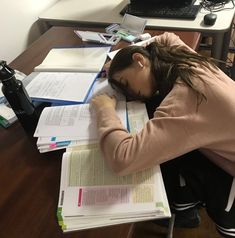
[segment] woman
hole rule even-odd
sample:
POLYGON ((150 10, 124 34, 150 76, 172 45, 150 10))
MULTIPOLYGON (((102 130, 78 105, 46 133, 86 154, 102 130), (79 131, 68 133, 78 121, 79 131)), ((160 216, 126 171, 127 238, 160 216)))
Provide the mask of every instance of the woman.
POLYGON ((132 135, 125 130, 115 112, 116 99, 105 95, 100 95, 93 98, 92 103, 96 110, 100 140, 100 146, 106 161, 117 174, 123 175, 156 165, 160 164, 170 205, 177 218, 178 214, 189 215, 191 220, 186 226, 193 227, 199 224, 199 219, 195 211, 196 206, 201 203, 205 204, 208 213, 217 226, 219 232, 225 237, 235 237, 235 204, 234 200, 235 174, 235 82, 218 69, 212 60, 198 54, 188 47, 175 35, 171 33, 165 33, 155 38, 155 42, 151 43, 145 47, 135 46, 129 46, 119 51, 112 61, 109 70, 109 81, 111 85, 121 91, 130 98, 135 99, 145 100, 149 111, 154 108, 154 114, 149 113, 151 118, 140 133, 132 135))

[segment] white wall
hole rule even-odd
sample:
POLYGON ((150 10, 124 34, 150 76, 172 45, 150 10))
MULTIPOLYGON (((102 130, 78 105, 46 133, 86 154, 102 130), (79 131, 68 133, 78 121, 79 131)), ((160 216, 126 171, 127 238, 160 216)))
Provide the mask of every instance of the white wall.
POLYGON ((38 15, 59 0, 0 0, 0 60, 5 60, 9 63, 27 48, 27 46, 39 37, 42 32, 42 28, 40 23, 38 20, 38 15))

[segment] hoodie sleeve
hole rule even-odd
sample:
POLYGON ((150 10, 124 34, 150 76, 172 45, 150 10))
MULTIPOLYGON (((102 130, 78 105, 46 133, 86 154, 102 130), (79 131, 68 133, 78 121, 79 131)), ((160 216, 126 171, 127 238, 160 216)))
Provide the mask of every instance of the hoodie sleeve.
POLYGON ((167 32, 164 33, 160 35, 155 37, 155 41, 161 44, 166 45, 172 47, 172 46, 177 47, 183 48, 187 50, 195 52, 195 51, 183 42, 180 38, 180 37, 173 33, 167 32))

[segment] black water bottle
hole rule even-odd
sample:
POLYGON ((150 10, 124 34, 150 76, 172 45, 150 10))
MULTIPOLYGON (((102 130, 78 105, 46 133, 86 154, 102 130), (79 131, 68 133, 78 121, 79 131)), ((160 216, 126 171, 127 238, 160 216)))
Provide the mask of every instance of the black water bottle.
POLYGON ((9 67, 6 63, 6 61, 0 61, 0 79, 2 83, 2 91, 9 104, 15 113, 19 121, 27 133, 28 132, 33 133, 36 127, 38 120, 39 117, 35 108, 35 107, 27 93, 21 81, 16 79, 15 76, 15 71, 9 67))

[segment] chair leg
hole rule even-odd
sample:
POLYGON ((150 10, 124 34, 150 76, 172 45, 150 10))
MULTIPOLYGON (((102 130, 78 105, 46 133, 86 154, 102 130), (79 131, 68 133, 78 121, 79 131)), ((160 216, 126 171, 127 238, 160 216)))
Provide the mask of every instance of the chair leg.
POLYGON ((235 79, 235 57, 234 55, 233 64, 231 68, 231 77, 234 81, 235 79))
POLYGON ((173 233, 175 218, 175 214, 172 213, 169 223, 168 227, 167 236, 166 238, 173 238, 173 233))

